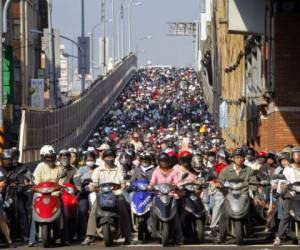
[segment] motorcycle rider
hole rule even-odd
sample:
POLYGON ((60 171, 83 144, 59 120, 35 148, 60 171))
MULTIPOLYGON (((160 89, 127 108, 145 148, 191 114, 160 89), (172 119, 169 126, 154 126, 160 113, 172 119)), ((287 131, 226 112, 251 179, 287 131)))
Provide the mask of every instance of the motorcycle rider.
MULTIPOLYGON (((281 192, 282 203, 283 209, 283 214, 281 218, 276 236, 276 238, 274 242, 274 246, 278 246, 282 243, 281 242, 283 235, 287 232, 289 224, 290 218, 289 214, 290 208, 290 200, 293 195, 293 192, 290 192, 287 188, 287 184, 283 184, 278 188, 281 192)), ((292 184, 295 182, 299 182, 300 180, 300 147, 294 147, 292 150, 292 158, 293 162, 289 168, 289 166, 285 168, 284 167, 283 174, 285 177, 288 184, 292 184)))
POLYGON ((276 156, 273 152, 269 152, 266 156, 266 164, 263 165, 259 170, 259 172, 263 172, 267 174, 269 177, 273 178, 274 174, 275 176, 276 162, 276 156))
POLYGON ((259 170, 261 166, 257 160, 256 161, 257 156, 257 153, 253 148, 249 147, 250 148, 246 149, 246 154, 245 152, 246 159, 244 164, 249 167, 251 167, 254 171, 258 171, 259 170))
POLYGON ((99 146, 101 147, 96 148, 96 149, 98 153, 98 159, 96 160, 96 164, 99 166, 104 163, 103 160, 103 154, 104 150, 110 149, 110 146, 106 143, 104 143, 99 146))
MULTIPOLYGON (((253 170, 251 168, 244 165, 245 158, 245 154, 243 149, 241 148, 237 148, 233 153, 233 163, 221 171, 218 177, 219 177, 220 182, 216 183, 215 186, 221 189, 225 182, 235 179, 240 179, 244 181, 244 183, 248 184, 250 182, 256 182, 256 178, 253 174, 253 170)), ((225 202, 223 202, 223 205, 221 209, 221 217, 219 221, 220 230, 221 234, 225 238, 221 238, 221 236, 218 240, 218 243, 224 243, 226 240, 227 225, 228 221, 228 216, 226 212, 226 210, 224 206, 225 202)), ((259 199, 256 195, 254 198, 255 202, 259 202, 259 199)), ((253 189, 255 195, 255 191, 253 187, 253 189)))
POLYGON ((71 153, 67 150, 64 149, 59 152, 59 157, 58 157, 62 170, 63 170, 59 178, 63 178, 65 183, 69 182, 70 183, 74 183, 74 176, 76 175, 77 171, 77 169, 71 165, 71 153))
POLYGON ((79 157, 77 149, 72 147, 73 148, 69 148, 68 150, 70 153, 71 154, 70 163, 71 166, 77 169, 79 169, 79 157))
MULTIPOLYGON (((63 184, 63 179, 59 177, 63 175, 63 170, 61 166, 55 164, 56 162, 56 153, 54 148, 50 145, 45 145, 41 148, 40 153, 42 160, 42 162, 38 164, 33 174, 34 184, 37 185, 42 182, 54 182, 59 184, 63 184)), ((32 221, 30 230, 30 234, 29 247, 33 247, 37 244, 36 223, 32 221)), ((57 236, 53 238, 59 238, 57 236)))
POLYGON ((277 159, 278 165, 278 166, 275 170, 275 175, 283 174, 283 172, 286 167, 290 167, 290 154, 286 152, 280 152, 278 155, 277 159))
POLYGON ((140 155, 140 163, 139 167, 134 168, 132 178, 131 176, 130 182, 133 182, 137 180, 146 179, 149 181, 151 180, 153 172, 154 172, 155 168, 155 167, 152 163, 151 154, 147 152, 144 152, 144 153, 140 155))
POLYGON ((79 191, 77 198, 78 200, 78 218, 81 218, 78 222, 78 239, 79 239, 83 240, 86 232, 88 219, 88 212, 90 208, 89 203, 89 197, 88 197, 90 192, 88 187, 89 185, 92 181, 92 175, 94 171, 98 166, 97 164, 96 166, 96 154, 93 152, 88 152, 85 154, 86 170, 84 171, 78 171, 74 178, 74 181, 79 191))
MULTIPOLYGON (((90 191, 93 191, 95 186, 96 188, 99 184, 111 182, 117 184, 121 184, 122 189, 125 188, 125 183, 123 173, 123 169, 115 165, 116 154, 113 149, 104 150, 102 157, 104 163, 94 170, 92 177, 93 182, 90 186, 90 191)), ((120 223, 122 235, 125 237, 125 244, 131 244, 132 240, 131 233, 131 229, 130 216, 126 207, 126 203, 122 195, 122 190, 114 191, 117 196, 117 202, 120 215, 121 218, 120 223)), ((94 202, 91 209, 88 221, 86 236, 85 240, 82 243, 82 245, 89 245, 94 243, 94 238, 96 235, 96 230, 97 226, 96 221, 96 214, 98 203, 94 202)))
POLYGON ((5 204, 7 203, 3 195, 4 195, 6 183, 6 178, 2 172, 0 172, 0 230, 4 237, 9 248, 13 248, 15 247, 12 242, 12 240, 10 236, 10 230, 8 221, 5 210, 6 205, 5 204))
MULTIPOLYGON (((166 153, 161 153, 158 158, 158 160, 159 166, 153 172, 149 187, 148 187, 151 191, 155 185, 160 184, 167 184, 178 185, 179 183, 178 175, 178 171, 171 167, 170 158, 168 154, 166 153)), ((182 245, 183 243, 183 236, 181 224, 179 217, 178 212, 177 213, 174 220, 175 230, 175 240, 178 245, 182 245)), ((177 199, 179 198, 176 194, 175 197, 177 199)))

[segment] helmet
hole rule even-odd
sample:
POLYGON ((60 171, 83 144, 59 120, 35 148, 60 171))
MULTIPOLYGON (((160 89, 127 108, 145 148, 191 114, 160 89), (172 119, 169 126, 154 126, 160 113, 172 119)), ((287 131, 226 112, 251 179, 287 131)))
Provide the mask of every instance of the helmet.
POLYGON ((147 161, 151 161, 151 157, 150 153, 146 152, 145 152, 141 154, 140 157, 141 162, 142 160, 147 161))
POLYGON ((285 159, 289 161, 290 161, 290 157, 289 153, 285 152, 280 152, 278 155, 277 159, 280 164, 281 159, 282 160, 285 159))
POLYGON ((294 154, 292 153, 300 152, 300 147, 296 147, 292 148, 292 149, 291 153, 294 154))
POLYGON ((262 151, 258 153, 258 156, 261 158, 265 158, 267 156, 267 152, 263 151, 262 151))
POLYGON ((218 151, 216 155, 218 158, 222 158, 227 159, 229 158, 229 155, 227 151, 222 149, 218 151))
POLYGON ((84 156, 85 161, 88 157, 95 159, 96 159, 96 155, 95 152, 91 151, 87 151, 84 156))
POLYGON ((116 157, 116 152, 112 149, 107 149, 105 150, 104 150, 102 158, 103 157, 104 158, 108 156, 116 157))
POLYGON ((78 152, 76 148, 75 148, 72 147, 67 150, 71 153, 79 154, 78 153, 78 152))
POLYGON ((238 156, 245 157, 245 153, 243 149, 241 148, 236 148, 233 153, 233 157, 236 156, 238 156))
POLYGON ((249 147, 251 148, 246 149, 245 155, 248 156, 256 157, 256 152, 253 148, 249 147))
POLYGON ((54 150, 53 146, 49 145, 44 145, 40 150, 40 154, 42 157, 49 156, 54 156, 56 155, 55 148, 54 150))
POLYGON ((169 155, 166 153, 161 153, 158 158, 158 161, 169 161, 170 159, 169 155))
POLYGON ((178 155, 178 156, 179 159, 184 158, 188 158, 186 157, 191 158, 192 157, 192 153, 190 151, 184 150, 185 151, 181 151, 178 155))
POLYGON ((8 160, 12 159, 12 153, 11 149, 4 149, 3 154, 2 152, 2 157, 0 157, 4 160, 8 160))
MULTIPOLYGON (((268 152, 266 156, 266 159, 270 159, 269 158, 275 161, 276 161, 276 157, 275 153, 271 152, 268 152)), ((300 150, 298 151, 299 153, 300 151, 300 150)))
POLYGON ((63 149, 59 151, 59 157, 65 156, 70 157, 71 155, 71 154, 68 150, 64 149, 63 149))
POLYGON ((111 148, 110 147, 108 144, 104 143, 100 145, 101 146, 96 149, 99 151, 103 151, 111 148))

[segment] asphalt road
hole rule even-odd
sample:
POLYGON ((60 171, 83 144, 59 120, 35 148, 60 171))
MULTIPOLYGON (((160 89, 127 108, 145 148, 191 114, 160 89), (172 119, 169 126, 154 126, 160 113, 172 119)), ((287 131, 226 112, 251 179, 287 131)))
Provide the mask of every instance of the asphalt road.
MULTIPOLYGON (((174 247, 170 246, 171 247, 164 248, 160 245, 156 243, 148 243, 146 244, 142 244, 127 246, 123 246, 117 243, 114 247, 110 248, 115 250, 122 249, 130 249, 135 250, 141 249, 145 250, 166 249, 170 250, 175 249, 189 250, 190 249, 212 250, 227 249, 237 249, 256 250, 279 249, 272 246, 273 245, 268 243, 264 244, 255 244, 251 245, 239 246, 232 244, 220 245, 210 244, 190 245, 186 245, 178 247, 174 247)), ((71 246, 60 246, 53 248, 49 248, 47 249, 68 250, 78 250, 82 249, 93 250, 100 250, 109 249, 104 246, 102 241, 98 241, 95 245, 89 246, 82 246, 78 243, 71 246)), ((294 249, 299 248, 299 246, 291 244, 291 242, 283 245, 278 248, 281 249, 294 249)), ((22 245, 17 245, 17 249, 27 249, 40 250, 45 249, 41 246, 30 248, 26 247, 28 246, 22 245)), ((0 248, 1 249, 7 249, 5 248, 0 248)))

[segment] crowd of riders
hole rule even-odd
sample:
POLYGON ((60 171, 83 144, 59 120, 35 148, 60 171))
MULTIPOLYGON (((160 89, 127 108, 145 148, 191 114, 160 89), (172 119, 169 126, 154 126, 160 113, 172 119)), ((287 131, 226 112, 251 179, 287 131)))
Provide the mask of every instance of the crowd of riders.
MULTIPOLYGON (((227 148, 208 109, 201 87, 192 68, 165 68, 141 68, 104 117, 84 148, 56 149, 50 145, 43 146, 40 151, 41 161, 38 165, 30 168, 19 163, 19 151, 15 148, 5 149, 1 156, 0 179, 0 230, 4 240, 10 247, 15 247, 14 243, 22 241, 31 247, 38 246, 41 228, 32 215, 33 203, 39 196, 34 187, 50 181, 64 188, 70 183, 76 187, 76 218, 72 221, 72 226, 67 225, 70 221, 63 219, 69 216, 62 210, 62 223, 58 223, 61 229, 54 233, 53 244, 71 244, 79 241, 83 245, 94 244, 98 239, 106 237, 103 229, 99 231, 99 206, 106 201, 104 196, 97 197, 99 193, 104 192, 106 183, 114 183, 113 197, 110 201, 116 203, 114 212, 118 214, 120 237, 124 239, 124 244, 135 244, 133 234, 142 228, 136 228, 132 211, 132 194, 138 191, 133 187, 136 182, 142 180, 147 184, 143 194, 148 192, 153 200, 151 206, 160 206, 158 201, 154 202, 154 197, 162 195, 169 196, 175 205, 170 205, 173 212, 169 228, 156 228, 158 218, 151 209, 148 220, 151 220, 150 227, 143 227, 144 232, 138 232, 138 241, 153 240, 157 239, 166 244, 181 245, 188 241, 203 242, 207 238, 225 244, 232 235, 240 245, 243 239, 256 237, 253 227, 263 225, 268 239, 278 246, 283 241, 290 239, 292 232, 296 232, 296 239, 300 241, 299 225, 293 223, 298 217, 297 198, 299 194, 297 184, 300 180, 300 148, 295 145, 288 145, 279 152, 258 152, 254 149, 245 145, 232 149, 227 148), (193 197, 199 201, 191 211, 185 208, 194 206, 187 203, 187 192, 193 193, 189 202, 193 203, 193 197), (195 218, 187 226, 187 213, 194 214, 195 218), (198 210, 202 211, 201 219, 203 224, 192 224, 198 219, 198 210), (170 192, 165 192, 161 186, 167 184, 173 187, 170 192), (158 238, 167 236, 164 230, 168 230, 168 240, 158 238), (236 215, 243 210, 244 215, 236 215), (198 232, 198 237, 191 232, 198 232), (163 232, 155 234, 154 230, 163 232)), ((61 190, 56 194, 59 198, 61 190)))

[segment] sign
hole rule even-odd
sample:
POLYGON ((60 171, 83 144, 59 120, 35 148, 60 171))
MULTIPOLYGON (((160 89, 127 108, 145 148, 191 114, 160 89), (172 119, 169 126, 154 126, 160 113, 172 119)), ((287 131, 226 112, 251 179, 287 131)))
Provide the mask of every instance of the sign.
POLYGON ((220 104, 219 109, 219 124, 220 128, 227 128, 228 126, 228 106, 226 101, 224 101, 220 104))
POLYGON ((45 106, 44 101, 44 79, 32 79, 31 82, 31 88, 35 89, 34 90, 34 92, 31 96, 31 104, 32 108, 39 109, 44 109, 45 106))
POLYGON ((174 23, 169 23, 169 35, 184 36, 195 36, 196 34, 196 28, 197 30, 196 23, 194 22, 178 22, 174 23))
POLYGON ((248 1, 242 0, 229 0, 228 15, 229 31, 237 33, 243 33, 256 34, 260 35, 264 34, 265 20, 265 14, 266 4, 265 0, 252 0, 248 1))
POLYGON ((79 74, 86 73, 84 74, 89 74, 90 72, 90 38, 88 37, 78 37, 78 45, 79 43, 78 52, 78 70, 79 74))

